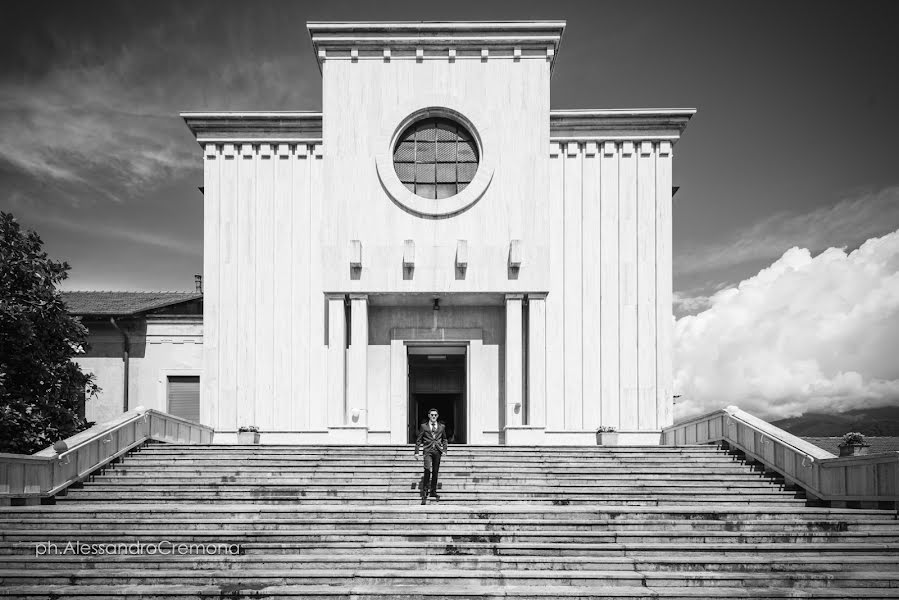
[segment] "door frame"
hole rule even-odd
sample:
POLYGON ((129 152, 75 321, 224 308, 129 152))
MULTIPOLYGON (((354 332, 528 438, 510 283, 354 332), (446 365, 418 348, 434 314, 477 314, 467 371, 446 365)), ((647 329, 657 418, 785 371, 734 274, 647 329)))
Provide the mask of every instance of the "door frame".
POLYGON ((471 405, 470 401, 471 393, 471 363, 470 340, 437 341, 427 340, 404 341, 403 356, 405 379, 405 408, 404 413, 407 424, 411 417, 410 412, 412 404, 412 391, 408 381, 411 374, 409 366, 409 356, 412 348, 457 348, 461 350, 460 354, 464 354, 465 379, 462 394, 462 408, 464 415, 465 445, 470 444, 471 434, 471 405))

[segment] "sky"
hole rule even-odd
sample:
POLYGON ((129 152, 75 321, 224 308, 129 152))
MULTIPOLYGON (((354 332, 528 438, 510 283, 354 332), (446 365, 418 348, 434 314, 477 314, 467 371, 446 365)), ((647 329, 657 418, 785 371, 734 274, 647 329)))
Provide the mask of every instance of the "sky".
POLYGON ((564 19, 568 22, 552 80, 552 108, 698 108, 675 152, 674 269, 676 330, 675 371, 680 415, 718 408, 723 400, 767 417, 792 416, 808 408, 824 411, 899 402, 899 361, 891 360, 890 341, 899 338, 899 73, 899 2, 564 1, 456 2, 444 6, 418 2, 155 1, 151 2, 87 1, 9 3, 0 22, 0 207, 40 234, 49 253, 73 266, 65 289, 192 290, 194 274, 202 272, 202 164, 200 150, 177 113, 190 110, 320 110, 321 80, 305 26, 307 20, 465 20, 564 19))

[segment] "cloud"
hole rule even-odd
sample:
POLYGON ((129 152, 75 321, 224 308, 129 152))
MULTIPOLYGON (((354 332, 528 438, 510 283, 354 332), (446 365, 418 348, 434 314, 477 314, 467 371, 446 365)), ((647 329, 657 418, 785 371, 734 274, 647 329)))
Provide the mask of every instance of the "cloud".
POLYGON ((676 253, 674 266, 676 275, 687 275, 731 267, 754 261, 774 259, 790 247, 797 246, 819 251, 834 245, 854 246, 872 237, 884 235, 899 226, 899 185, 871 192, 805 213, 782 211, 760 221, 722 242, 695 246, 676 253))
POLYGON ((0 95, 0 160, 40 180, 49 180, 62 185, 82 185, 115 197, 115 190, 134 191, 186 173, 199 165, 198 151, 179 143, 182 125, 175 115, 130 114, 120 109, 132 102, 126 91, 113 85, 114 72, 96 68, 88 70, 60 69, 38 85, 3 85, 0 95))
POLYGON ((683 396, 677 406, 678 418, 734 404, 765 419, 796 416, 808 411, 837 412, 853 408, 899 403, 899 363, 896 359, 896 341, 899 337, 899 230, 880 237, 870 239, 848 255, 844 249, 830 248, 814 257, 808 249, 793 247, 767 268, 736 286, 719 291, 710 297, 708 310, 675 321, 675 391, 683 396))
POLYGON ((66 35, 57 40, 54 28, 45 33, 53 39, 54 56, 43 58, 41 68, 25 72, 18 63, 0 76, 0 164, 37 182, 67 189, 76 197, 102 196, 117 201, 140 196, 148 189, 191 174, 197 175, 202 165, 200 150, 179 116, 181 109, 205 110, 311 108, 307 91, 296 83, 316 66, 310 54, 306 62, 297 60, 294 43, 261 41, 252 35, 259 23, 248 21, 233 26, 235 37, 197 36, 197 29, 207 26, 211 9, 190 7, 168 14, 165 8, 136 22, 128 10, 121 16, 123 31, 106 26, 95 32, 82 22, 66 35))

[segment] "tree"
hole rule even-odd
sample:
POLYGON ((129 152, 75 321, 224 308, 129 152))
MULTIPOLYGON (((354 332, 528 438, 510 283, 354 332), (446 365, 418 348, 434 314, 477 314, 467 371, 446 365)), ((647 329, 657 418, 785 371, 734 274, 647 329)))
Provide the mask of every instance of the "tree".
POLYGON ((57 286, 68 276, 69 264, 51 260, 43 249, 43 242, 35 231, 23 231, 11 213, 0 212, 0 452, 33 453, 86 428, 88 424, 80 414, 80 406, 86 397, 93 397, 99 391, 91 375, 84 374, 72 358, 86 349, 87 330, 79 320, 68 313, 57 286))

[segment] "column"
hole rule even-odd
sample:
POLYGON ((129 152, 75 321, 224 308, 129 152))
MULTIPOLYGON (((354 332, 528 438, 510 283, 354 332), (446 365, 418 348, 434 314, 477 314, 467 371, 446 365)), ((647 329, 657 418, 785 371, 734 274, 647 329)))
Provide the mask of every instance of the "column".
POLYGON ((346 324, 343 294, 327 294, 328 326, 328 338, 326 384, 326 400, 328 425, 332 427, 338 427, 346 424, 345 388, 346 346, 346 324))
POLYGON ((528 424, 535 427, 545 427, 546 421, 546 293, 529 293, 528 298, 528 362, 527 366, 528 396, 528 424))
POLYGON ((523 391, 522 364, 523 359, 522 348, 522 312, 523 294, 506 294, 506 301, 505 363, 505 376, 506 426, 513 427, 522 426, 522 395, 523 391))
POLYGON ((364 294, 350 294, 351 327, 347 371, 347 403, 349 411, 349 424, 362 426, 367 424, 368 419, 367 408, 367 359, 368 337, 368 296, 364 294), (352 419, 358 410, 358 419, 352 419))

